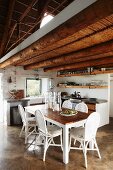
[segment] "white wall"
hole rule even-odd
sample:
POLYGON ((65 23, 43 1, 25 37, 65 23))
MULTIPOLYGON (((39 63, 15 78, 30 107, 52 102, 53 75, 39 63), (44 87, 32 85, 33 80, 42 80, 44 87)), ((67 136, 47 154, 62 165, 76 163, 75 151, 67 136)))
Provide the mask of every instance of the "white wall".
MULTIPOLYGON (((18 90, 19 89, 24 89, 26 92, 26 87, 24 86, 26 86, 25 82, 26 78, 31 78, 39 76, 42 80, 42 93, 43 93, 49 90, 48 82, 50 78, 53 78, 55 74, 53 73, 55 72, 48 73, 44 73, 42 69, 39 69, 39 71, 28 70, 24 70, 23 67, 9 67, 5 69, 0 69, 0 73, 2 73, 3 74, 1 82, 1 84, 3 92, 3 99, 6 99, 10 97, 9 91, 14 89, 18 90), (12 83, 9 83, 8 80, 10 76, 12 80, 12 83)), ((26 97, 26 94, 25 95, 26 97)))
POLYGON ((25 70, 21 67, 10 67, 6 69, 1 69, 0 72, 3 73, 2 81, 3 93, 3 98, 5 99, 10 97, 9 91, 15 89, 15 90, 18 89, 25 89, 25 79, 28 77, 35 77, 37 73, 36 71, 32 71, 32 70, 29 71, 25 70), (8 80, 10 76, 12 80, 12 83, 9 83, 8 80))

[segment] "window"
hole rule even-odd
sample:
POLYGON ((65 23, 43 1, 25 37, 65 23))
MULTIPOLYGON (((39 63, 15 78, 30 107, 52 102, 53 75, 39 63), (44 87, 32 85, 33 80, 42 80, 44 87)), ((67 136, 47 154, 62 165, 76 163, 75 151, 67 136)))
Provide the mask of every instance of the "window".
POLYGON ((41 80, 40 79, 32 78, 27 78, 26 81, 26 94, 27 98, 29 96, 37 96, 41 94, 41 80))
POLYGON ((45 13, 41 23, 40 28, 47 24, 48 22, 54 18, 53 16, 46 13, 45 13))

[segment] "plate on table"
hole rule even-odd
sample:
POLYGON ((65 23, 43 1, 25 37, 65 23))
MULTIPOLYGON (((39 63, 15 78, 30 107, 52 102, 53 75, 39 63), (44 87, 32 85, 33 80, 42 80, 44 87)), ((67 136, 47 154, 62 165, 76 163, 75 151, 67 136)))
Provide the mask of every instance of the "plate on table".
POLYGON ((62 111, 60 114, 60 115, 65 116, 73 116, 77 114, 78 112, 75 110, 64 110, 66 111, 62 111))

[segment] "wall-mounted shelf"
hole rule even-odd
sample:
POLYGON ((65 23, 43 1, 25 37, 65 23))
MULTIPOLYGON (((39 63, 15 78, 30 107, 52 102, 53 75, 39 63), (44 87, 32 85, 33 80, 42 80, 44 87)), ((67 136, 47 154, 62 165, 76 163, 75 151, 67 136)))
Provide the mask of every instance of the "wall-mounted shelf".
POLYGON ((113 73, 113 70, 103 70, 105 71, 100 70, 96 70, 91 73, 92 75, 97 74, 106 74, 113 73))
POLYGON ((65 77, 78 76, 90 75, 90 73, 78 73, 74 74, 62 74, 56 76, 58 77, 65 77))
POLYGON ((96 86, 98 85, 92 86, 78 86, 64 85, 58 85, 58 87, 63 88, 87 88, 91 89, 100 88, 108 88, 108 86, 96 86))
POLYGON ((95 71, 84 73, 79 73, 65 74, 58 74, 57 77, 65 77, 78 76, 92 75, 101 74, 106 74, 113 73, 113 70, 93 70, 95 71))

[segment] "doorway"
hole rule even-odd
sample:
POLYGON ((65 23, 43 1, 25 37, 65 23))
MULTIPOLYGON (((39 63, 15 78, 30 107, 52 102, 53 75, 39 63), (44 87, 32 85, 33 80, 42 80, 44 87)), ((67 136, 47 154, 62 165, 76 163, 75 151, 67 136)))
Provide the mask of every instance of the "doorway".
POLYGON ((3 75, 4 74, 0 73, 0 123, 4 123, 4 108, 3 95, 2 82, 2 77, 3 75))
POLYGON ((113 77, 111 77, 110 82, 110 117, 113 117, 113 77))

